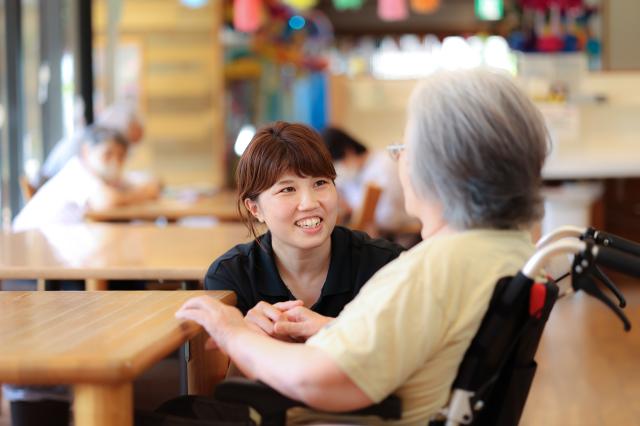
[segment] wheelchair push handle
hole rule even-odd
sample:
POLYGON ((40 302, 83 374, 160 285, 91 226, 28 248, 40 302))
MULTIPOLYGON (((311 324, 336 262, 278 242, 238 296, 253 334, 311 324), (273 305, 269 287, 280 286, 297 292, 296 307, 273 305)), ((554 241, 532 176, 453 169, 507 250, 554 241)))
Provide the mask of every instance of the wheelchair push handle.
POLYGON ((596 246, 592 249, 594 257, 596 263, 600 265, 608 267, 634 277, 640 278, 640 259, 633 255, 627 253, 627 252, 611 248, 600 246, 596 246))
MULTIPOLYGON (((593 240, 600 246, 616 249, 631 255, 640 257, 640 245, 632 241, 623 238, 616 235, 600 231, 593 230, 593 240)), ((588 233, 591 231, 591 227, 587 232, 588 233)))
POLYGON ((572 237, 585 241, 593 241, 599 246, 610 247, 632 255, 640 257, 640 244, 623 238, 614 234, 600 231, 592 227, 584 228, 568 225, 559 227, 553 231, 541 237, 535 246, 539 249, 563 238, 572 237))

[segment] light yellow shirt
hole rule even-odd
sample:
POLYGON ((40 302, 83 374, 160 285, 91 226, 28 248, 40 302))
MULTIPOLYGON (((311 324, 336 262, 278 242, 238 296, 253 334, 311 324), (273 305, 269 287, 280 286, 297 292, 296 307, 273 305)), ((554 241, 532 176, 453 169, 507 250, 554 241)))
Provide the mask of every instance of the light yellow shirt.
MULTIPOLYGON (((496 283, 502 277, 515 274, 535 251, 528 233, 519 231, 473 230, 432 238, 419 244, 377 272, 335 321, 308 340, 306 344, 320 349, 333 359, 355 384, 376 403, 393 393, 400 397, 403 404, 403 420, 387 423, 402 425, 423 424, 446 403, 459 364, 485 313, 496 283)), ((305 411, 302 415, 299 411, 291 413, 290 418, 294 423, 315 419, 341 421, 333 416, 329 418, 305 411)), ((374 418, 349 421, 363 424, 374 424, 374 418)))

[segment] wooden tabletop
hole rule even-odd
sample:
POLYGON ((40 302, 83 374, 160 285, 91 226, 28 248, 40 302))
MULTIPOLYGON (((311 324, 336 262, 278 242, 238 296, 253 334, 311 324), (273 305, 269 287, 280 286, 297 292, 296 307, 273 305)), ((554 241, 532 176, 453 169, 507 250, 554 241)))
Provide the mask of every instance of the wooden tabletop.
POLYGON ((162 218, 172 221, 191 216, 204 216, 213 217, 221 221, 228 221, 237 222, 241 220, 237 210, 237 196, 235 192, 230 190, 223 190, 213 195, 190 200, 164 197, 157 200, 114 208, 88 212, 86 216, 89 220, 100 221, 122 221, 143 220, 152 221, 162 218))
POLYGON ((76 225, 60 225, 18 233, 0 233, 0 279, 73 279, 202 280, 211 262, 235 245, 249 240, 248 231, 240 224, 225 223, 205 228, 192 228, 176 226, 157 227, 152 225, 106 224, 93 223, 76 225))
POLYGON ((130 381, 150 365, 166 356, 184 342, 197 334, 201 329, 197 324, 176 319, 173 314, 188 299, 197 295, 207 294, 230 304, 235 304, 235 294, 227 291, 122 291, 118 292, 0 292, 0 382, 22 384, 59 384, 130 381))

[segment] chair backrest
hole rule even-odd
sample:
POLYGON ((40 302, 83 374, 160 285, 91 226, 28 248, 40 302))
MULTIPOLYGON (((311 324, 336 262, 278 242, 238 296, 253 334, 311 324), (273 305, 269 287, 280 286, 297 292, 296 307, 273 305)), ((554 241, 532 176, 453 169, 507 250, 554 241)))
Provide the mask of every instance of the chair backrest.
MULTIPOLYGON (((505 426, 517 425, 521 416, 537 366, 534 357, 546 323, 558 295, 558 288, 552 280, 541 283, 535 283, 520 272, 514 277, 505 277, 497 283, 489 307, 475 336, 463 359, 452 387, 452 393, 449 405, 443 412, 453 422, 448 424, 463 424, 505 426)), ((443 419, 431 421, 431 425, 443 424, 443 419)))
POLYGON ((29 181, 27 177, 23 175, 23 176, 20 177, 19 183, 21 191, 25 201, 29 201, 33 196, 36 192, 38 188, 32 185, 29 181))
POLYGON ((350 228, 363 231, 370 231, 375 225, 375 212, 380 196, 382 192, 382 188, 373 183, 367 183, 365 186, 364 193, 361 206, 355 212, 350 224, 350 228))

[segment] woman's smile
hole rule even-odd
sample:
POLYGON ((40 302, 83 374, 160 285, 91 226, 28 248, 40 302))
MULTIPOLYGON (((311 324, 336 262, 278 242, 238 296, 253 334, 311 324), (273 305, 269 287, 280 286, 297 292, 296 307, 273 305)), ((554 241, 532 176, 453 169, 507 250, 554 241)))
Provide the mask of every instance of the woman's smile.
POLYGON ((313 216, 311 217, 307 217, 299 220, 295 222, 295 225, 301 228, 306 229, 313 229, 319 227, 319 226, 323 220, 321 217, 317 216, 313 216))

